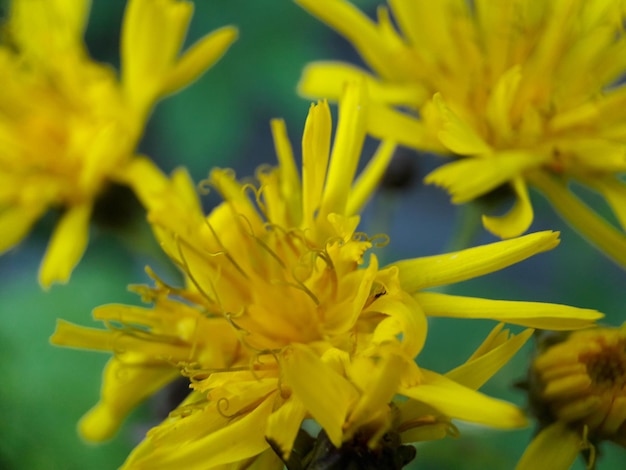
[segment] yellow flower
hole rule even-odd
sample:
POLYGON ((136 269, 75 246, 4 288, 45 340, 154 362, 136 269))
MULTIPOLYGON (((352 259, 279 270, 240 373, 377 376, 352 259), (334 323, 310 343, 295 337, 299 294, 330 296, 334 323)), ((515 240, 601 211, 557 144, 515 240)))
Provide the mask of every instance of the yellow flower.
POLYGON ((348 64, 337 62, 317 62, 306 67, 298 89, 307 97, 337 97, 342 82, 359 77, 366 81, 379 108, 371 117, 368 127, 374 135, 425 150, 452 154, 455 158, 426 177, 426 181, 447 188, 454 203, 466 203, 507 183, 517 196, 514 207, 504 216, 482 216, 485 228, 504 239, 526 232, 534 216, 527 188, 529 184, 541 191, 563 217, 620 264, 626 266, 626 190, 622 176, 626 170, 626 88, 618 81, 626 70, 625 3, 621 1, 556 0, 552 1, 518 0, 504 2, 452 0, 389 0, 389 8, 380 6, 376 23, 345 0, 295 0, 299 4, 345 36, 353 44, 374 74, 348 64), (623 230, 615 229, 568 190, 570 182, 578 182, 601 194, 612 209, 623 230))
POLYGON ((177 289, 157 280, 155 288, 141 288, 145 300, 156 303, 152 309, 114 305, 96 308, 95 318, 104 321, 109 330, 96 330, 61 322, 52 339, 53 344, 114 352, 106 372, 101 401, 81 422, 81 433, 91 441, 109 438, 132 407, 179 373, 190 378, 192 392, 164 423, 153 429, 127 461, 124 468, 173 468, 183 465, 204 469, 232 463, 270 460, 268 465, 282 465, 269 448, 268 439, 287 458, 304 419, 312 418, 321 426, 335 447, 365 433, 369 447, 376 448, 385 432, 395 428, 407 433, 420 426, 422 437, 441 438, 441 422, 431 414, 503 428, 520 427, 526 422, 518 408, 475 391, 519 348, 529 333, 510 339, 496 333, 482 352, 495 350, 448 377, 418 367, 414 361, 426 341, 428 315, 493 319, 533 327, 567 329, 586 327, 601 316, 598 312, 555 305, 465 298, 422 292, 424 288, 456 282, 498 270, 558 244, 555 233, 547 232, 445 255, 403 261, 381 268, 374 254, 364 257, 377 241, 357 232, 360 209, 376 187, 395 148, 384 142, 355 182, 369 109, 364 87, 350 83, 340 101, 339 120, 331 152, 331 113, 325 101, 311 107, 302 138, 303 171, 300 178, 283 120, 271 122, 280 166, 259 169, 255 181, 240 183, 229 170, 212 170, 208 182, 225 200, 206 218, 187 174, 181 170, 168 180, 146 158, 133 161, 126 176, 148 210, 148 217, 165 252, 185 274, 187 286, 177 289), (396 414, 389 403, 397 394, 419 405, 396 414))
POLYGON ((609 440, 626 448, 626 324, 617 329, 598 328, 575 332, 553 345, 550 337, 546 342, 547 348, 540 353, 533 363, 530 376, 531 403, 534 407, 543 428, 531 443, 518 465, 517 470, 536 468, 569 469, 579 452, 586 451, 589 468, 595 468, 596 447, 602 440, 609 440))
POLYGON ((14 246, 24 238, 34 223, 50 208, 63 209, 63 214, 52 235, 39 275, 40 283, 46 287, 55 282, 66 282, 85 249, 88 239, 89 221, 95 199, 109 183, 119 181, 140 137, 151 109, 159 99, 184 87, 200 75, 220 57, 236 37, 236 30, 231 27, 221 29, 203 38, 183 54, 179 56, 193 8, 191 3, 174 0, 129 0, 123 22, 121 42, 121 80, 109 66, 96 63, 89 58, 82 39, 90 4, 88 0, 14 0, 5 26, 5 41, 0 44, 0 138, 0 253, 14 246))

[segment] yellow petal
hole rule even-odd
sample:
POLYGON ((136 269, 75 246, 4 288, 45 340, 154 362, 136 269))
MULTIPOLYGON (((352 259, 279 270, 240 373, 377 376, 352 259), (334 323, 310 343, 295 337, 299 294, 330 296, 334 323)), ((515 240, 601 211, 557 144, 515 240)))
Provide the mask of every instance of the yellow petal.
POLYGON ((409 292, 414 292, 429 287, 450 284, 477 277, 499 270, 523 260, 538 253, 552 249, 559 244, 558 232, 545 231, 531 234, 521 237, 446 254, 400 261, 393 264, 399 269, 400 281, 404 289, 409 292))
POLYGON ((345 214, 348 197, 360 157, 365 135, 365 129, 368 105, 365 87, 363 83, 351 83, 346 85, 345 92, 342 96, 339 106, 339 118, 330 161, 319 217, 323 217, 331 213, 345 214))
POLYGON ((515 406, 499 400, 494 399, 456 383, 436 373, 422 369, 424 382, 414 387, 408 388, 400 388, 399 393, 413 399, 424 402, 449 417, 505 429, 522 427, 526 425, 526 420, 523 413, 515 406))
POLYGON ((144 117, 163 88, 167 76, 172 68, 185 36, 187 28, 193 12, 193 4, 174 0, 133 0, 128 2, 122 25, 121 48, 121 69, 124 94, 139 115, 144 117))
POLYGON ((390 52, 387 41, 385 41, 376 24, 351 3, 343 0, 295 0, 298 4, 339 32, 349 40, 373 69, 384 76, 401 72, 396 70, 397 64, 389 60, 390 52))
POLYGON ((522 177, 517 177, 512 182, 512 186, 516 194, 516 198, 514 206, 510 211, 503 216, 491 216, 483 215, 482 218, 483 225, 492 233, 502 238, 510 238, 518 236, 527 230, 533 221, 533 209, 529 197, 527 187, 522 177))
POLYGON ((259 455, 266 450, 269 446, 264 437, 267 420, 272 411, 273 399, 273 394, 263 399, 252 411, 234 419, 227 424, 218 429, 204 433, 198 438, 175 446, 155 444, 153 452, 145 452, 137 458, 132 453, 122 468, 147 470, 157 468, 161 470, 179 470, 183 468, 211 468, 230 463, 237 462, 259 455))
POLYGON ((158 367, 147 367, 129 366, 116 358, 112 358, 105 367, 103 374, 103 380, 100 402, 88 412, 81 420, 79 424, 79 430, 82 437, 89 441, 100 442, 111 438, 116 433, 126 416, 140 403, 180 375, 178 369, 172 366, 158 367))
POLYGON ((285 384, 291 387, 293 392, 304 405, 313 418, 323 427, 335 447, 341 447, 343 432, 343 426, 348 410, 357 398, 357 393, 353 386, 330 366, 326 364, 310 349, 306 346, 294 343, 284 353, 281 362, 281 369, 284 375, 285 384))
POLYGON ((54 282, 67 283, 72 271, 82 256, 87 246, 89 230, 89 224, 92 208, 91 202, 69 208, 55 228, 40 268, 39 281, 43 288, 47 288, 54 282))
MULTIPOLYGON (((288 208, 288 220, 276 220, 276 216, 271 218, 272 222, 287 226, 299 226, 303 217, 302 210, 302 188, 291 145, 288 138, 285 123, 282 119, 273 119, 271 122, 271 127, 274 144, 279 163, 279 169, 280 173, 278 186, 281 191, 276 195, 279 200, 275 203, 266 202, 267 209, 286 204, 288 208)), ((267 192, 274 185, 269 184, 264 186, 267 192)))
POLYGON ((482 158, 462 158, 456 161, 445 164, 432 172, 425 177, 424 182, 428 184, 434 184, 444 188, 451 194, 453 203, 457 204, 466 202, 488 192, 505 183, 522 176, 525 171, 538 166, 542 164, 545 158, 532 153, 511 151, 492 154, 482 158))
POLYGON ((604 315, 594 310, 577 308, 556 304, 533 302, 509 301, 484 299, 423 292, 415 294, 415 298, 428 316, 476 319, 488 319, 535 328, 554 330, 566 330, 583 328, 592 326, 594 321, 601 319, 604 315))
POLYGON ((388 408, 388 404, 396 393, 405 368, 405 358, 393 353, 384 355, 377 364, 373 364, 368 360, 358 372, 363 376, 355 379, 351 374, 352 381, 359 383, 363 393, 351 412, 345 425, 346 432, 356 431, 361 426, 375 418, 378 413, 385 412, 388 408))
POLYGON ((269 417, 265 434, 267 439, 271 439, 278 447, 282 451, 284 459, 288 459, 290 454, 297 434, 306 415, 306 409, 296 395, 292 395, 280 408, 272 413, 269 417))
POLYGON ((394 141, 384 140, 379 146, 375 154, 359 176, 350 195, 347 206, 347 215, 352 215, 360 213, 365 204, 377 188, 379 183, 384 175, 396 149, 396 145, 394 141))
POLYGON ((50 60, 50 49, 58 53, 67 54, 82 49, 82 36, 87 23, 91 1, 87 0, 47 0, 31 1, 18 0, 11 2, 11 33, 12 37, 22 50, 36 54, 40 60, 50 60))
POLYGON ((303 215, 307 224, 312 224, 315 215, 321 203, 330 154, 330 143, 332 126, 330 110, 327 101, 322 101, 317 104, 312 104, 308 113, 302 139, 302 159, 303 215))
POLYGON ((336 101, 341 95, 346 83, 361 81, 365 83, 372 99, 378 102, 391 105, 402 105, 414 107, 429 97, 427 90, 415 82, 407 84, 383 83, 366 71, 358 67, 342 62, 321 61, 308 64, 305 68, 298 84, 298 94, 308 98, 315 98, 324 97, 336 101))
POLYGON ((626 235, 613 227, 568 190, 566 183, 542 172, 533 172, 530 182, 544 194, 560 215, 576 229, 586 239, 623 267, 626 267, 626 235))
POLYGON ((512 108, 522 75, 520 65, 515 65, 500 76, 489 96, 485 111, 485 117, 495 134, 503 141, 507 141, 512 138, 513 131, 510 117, 512 108))
POLYGON ((230 26, 219 29, 209 34, 201 39, 189 48, 178 60, 174 67, 164 79, 164 83, 160 94, 163 96, 177 91, 187 86, 195 80, 218 61, 226 52, 238 36, 238 32, 236 28, 230 26))
POLYGON ((88 328, 70 323, 63 320, 57 320, 56 330, 50 339, 51 344, 61 346, 103 351, 112 351, 114 333, 107 330, 88 328))
POLYGON ((437 140, 433 140, 427 132, 422 121, 415 117, 382 104, 372 102, 370 105, 370 110, 367 117, 367 130, 372 136, 382 140, 390 140, 395 141, 400 144, 426 151, 445 152, 446 150, 437 140))
POLYGON ((472 389, 477 390, 505 365, 533 334, 534 329, 528 329, 523 332, 514 336, 506 342, 475 359, 468 362, 452 370, 445 374, 446 377, 462 385, 472 389))
POLYGON ((443 129, 439 131, 438 136, 442 144, 452 152, 461 155, 489 155, 492 151, 491 147, 465 122, 452 111, 446 104, 440 93, 436 93, 433 98, 436 110, 438 111, 443 124, 443 129))
POLYGON ((368 307, 367 312, 379 312, 389 317, 378 324, 374 333, 372 342, 382 344, 400 336, 402 347, 407 355, 412 358, 416 357, 423 347, 426 340, 428 323, 421 306, 416 302, 406 292, 400 292, 395 295, 382 295, 368 307))
POLYGON ((11 248, 20 242, 25 237, 32 226, 44 211, 44 207, 27 207, 16 206, 0 211, 0 232, 2 235, 0 238, 0 254, 11 248))
POLYGON ((569 470, 573 464, 581 450, 588 448, 581 437, 564 423, 560 422, 556 422, 542 430, 533 440, 526 450, 515 468, 517 470, 535 470, 539 468, 543 468, 553 470, 569 470))
POLYGON ((613 175, 597 178, 584 178, 582 181, 600 192, 604 197, 618 219, 623 230, 626 231, 626 183, 613 175))

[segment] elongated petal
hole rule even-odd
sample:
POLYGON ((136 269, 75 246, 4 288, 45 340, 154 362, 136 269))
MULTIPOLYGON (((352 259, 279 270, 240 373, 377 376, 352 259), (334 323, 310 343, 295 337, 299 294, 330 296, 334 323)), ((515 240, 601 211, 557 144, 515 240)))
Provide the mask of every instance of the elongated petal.
POLYGON ((626 183, 615 176, 609 176, 601 178, 585 178, 583 181, 601 193, 605 198, 621 224, 622 230, 626 231, 626 183))
POLYGON ((89 231, 89 222, 92 210, 91 201, 71 208, 65 213, 55 229, 42 262, 39 274, 39 282, 45 289, 54 282, 64 283, 68 281, 72 271, 82 256, 87 246, 89 231))
POLYGON ((534 329, 528 329, 523 332, 514 336, 506 342, 475 359, 468 362, 452 370, 445 374, 446 377, 460 384, 472 389, 477 390, 505 365, 533 334, 534 329))
POLYGON ((320 213, 320 217, 332 213, 345 214, 348 197, 357 167, 364 139, 367 114, 366 90, 363 83, 352 83, 347 85, 339 106, 339 121, 332 151, 320 213))
POLYGON ((143 458, 133 458, 132 453, 123 469, 146 470, 157 468, 164 470, 178 470, 182 468, 211 468, 229 463, 236 462, 258 455, 265 451, 269 446, 264 437, 267 420, 272 410, 273 401, 271 394, 250 412, 222 427, 207 433, 201 437, 180 446, 155 446, 154 452, 146 452, 143 458))
POLYGON ((312 104, 308 113, 302 139, 302 184, 303 192, 302 199, 304 220, 311 225, 321 202, 330 155, 330 140, 332 127, 330 109, 326 101, 322 101, 317 104, 312 104))
POLYGON ((303 97, 314 98, 322 96, 332 100, 337 100, 341 95, 346 82, 362 81, 366 84, 369 94, 378 101, 386 104, 411 106, 424 101, 429 97, 427 90, 415 82, 409 85, 397 84, 383 84, 368 72, 362 69, 347 63, 327 61, 329 62, 314 62, 307 65, 304 70, 298 84, 298 91, 303 97))
POLYGON ((526 450, 515 468, 517 470, 535 470, 539 468, 544 468, 554 470, 569 470, 573 464, 581 450, 587 447, 579 435, 562 422, 557 422, 542 430, 533 440, 526 450))
POLYGON ((169 180, 162 172, 149 158, 142 156, 138 156, 129 162, 119 176, 120 181, 130 186, 142 204, 147 210, 151 210, 154 196, 162 193, 169 184, 169 180))
POLYGON ((380 73, 387 75, 397 71, 389 69, 389 62, 388 58, 390 52, 382 38, 376 24, 352 4, 344 0, 295 0, 298 4, 347 37, 369 64, 380 73))
POLYGON ((359 176, 350 195, 346 211, 348 215, 358 214, 361 210, 367 201, 373 194, 386 171, 396 149, 396 142, 385 140, 380 144, 376 153, 359 176))
POLYGON ((291 145, 288 138, 285 122, 279 119, 273 119, 271 123, 272 134, 276 153, 278 158, 280 171, 279 180, 279 187, 280 191, 278 197, 288 205, 289 220, 279 220, 274 222, 278 223, 296 226, 301 223, 302 215, 302 188, 291 145))
POLYGON ((332 443, 337 447, 341 446, 343 433, 342 428, 349 408, 356 399, 356 392, 353 386, 343 377, 335 372, 331 366, 326 364, 312 351, 306 346, 295 343, 284 354, 281 362, 282 370, 286 384, 292 387, 293 391, 309 412, 324 429, 332 443), (310 386, 315 383, 315 387, 310 386))
POLYGON ((140 116, 145 115, 163 88, 167 75, 171 71, 185 36, 187 28, 193 12, 193 5, 188 2, 181 2, 174 0, 133 0, 128 2, 123 24, 121 41, 122 81, 125 96, 140 116))
POLYGON ((367 117, 367 128, 369 133, 373 136, 382 140, 392 140, 400 144, 428 151, 446 152, 446 149, 437 141, 430 136, 421 121, 415 117, 381 104, 375 103, 370 103, 370 111, 367 117))
POLYGON ((15 206, 10 208, 5 209, 0 212, 0 232, 2 235, 0 238, 0 254, 11 248, 20 242, 26 235, 32 226, 42 214, 45 208, 38 206, 26 208, 19 206, 15 206))
POLYGON ((512 182, 512 186, 516 194, 516 198, 514 206, 508 213, 501 217, 483 215, 482 218, 483 225, 492 233, 502 238, 510 238, 518 236, 526 231, 533 221, 533 209, 529 198, 527 186, 521 177, 517 177, 512 182))
POLYGON ((597 320, 603 318, 602 314, 594 310, 578 308, 548 303, 495 300, 457 296, 435 293, 424 293, 414 294, 415 298, 428 316, 436 316, 473 319, 483 318, 535 328, 554 330, 566 330, 583 328, 591 326, 597 320))
POLYGON ((503 429, 523 427, 527 423, 524 415, 518 408, 511 404, 494 399, 461 385, 436 373, 422 369, 424 379, 423 383, 411 388, 400 388, 399 393, 408 397, 428 404, 443 414, 452 418, 483 424, 503 429))
POLYGON ((88 328, 70 323, 63 320, 58 320, 54 334, 50 338, 51 344, 62 346, 100 351, 111 351, 113 343, 113 339, 114 333, 107 330, 88 328))
POLYGON ((408 292, 414 292, 429 287, 449 284, 481 276, 499 270, 523 260, 538 253, 552 249, 559 244, 558 232, 544 231, 509 240, 494 243, 451 253, 400 261, 394 264, 399 270, 401 286, 408 292))
POLYGON ((552 177, 541 172, 533 172, 531 182, 543 193, 561 216, 577 230, 580 234, 606 254, 617 263, 626 268, 626 234, 617 230, 593 211, 584 203, 569 191, 565 182, 559 181, 552 177))
POLYGON ((543 159, 534 154, 523 152, 515 152, 499 153, 495 155, 489 155, 482 158, 463 158, 451 163, 445 164, 432 172, 423 180, 428 184, 434 184, 444 188, 451 194, 453 203, 463 203, 471 200, 521 176, 523 172, 530 168, 537 167, 542 163, 543 159))
POLYGON ((154 393, 179 376, 179 372, 177 368, 169 366, 159 367, 139 367, 125 364, 116 358, 112 358, 106 365, 103 375, 103 382, 100 401, 82 418, 79 424, 79 431, 82 437, 89 441, 100 442, 111 438, 117 431, 125 418, 136 406, 154 393))
POLYGON ((195 80, 219 60, 237 38, 238 32, 236 28, 230 26, 219 29, 209 34, 190 47, 178 60, 176 64, 164 80, 163 87, 160 92, 161 96, 175 92, 191 83, 195 80))
POLYGON ((65 54, 72 53, 78 50, 76 46, 82 47, 82 37, 87 21, 91 2, 87 0, 45 0, 27 1, 20 0, 11 2, 11 31, 12 39, 18 44, 20 49, 36 55, 39 60, 49 60, 49 50, 65 54))

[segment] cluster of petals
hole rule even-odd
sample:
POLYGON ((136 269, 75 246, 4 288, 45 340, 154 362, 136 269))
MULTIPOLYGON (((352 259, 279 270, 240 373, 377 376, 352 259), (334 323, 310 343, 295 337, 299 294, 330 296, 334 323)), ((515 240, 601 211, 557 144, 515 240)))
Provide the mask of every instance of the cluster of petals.
POLYGON ((504 2, 452 0, 388 0, 389 7, 379 6, 375 22, 346 0, 295 0, 300 5, 345 36, 352 43, 372 71, 342 62, 315 62, 306 67, 298 89, 307 97, 337 97, 343 81, 364 79, 378 108, 367 125, 372 134, 419 149, 450 155, 451 160, 428 175, 425 181, 447 188, 454 203, 465 203, 506 184, 516 196, 514 207, 503 216, 482 216, 486 229, 505 239, 526 232, 534 217, 527 186, 538 188, 564 218, 616 261, 626 266, 626 189, 622 177, 626 170, 626 88, 621 80, 626 68, 625 2, 621 1, 556 0, 552 1, 518 0, 504 2), (588 207, 569 187, 573 181, 601 194, 616 215, 618 228, 588 207))
POLYGON ((88 243, 89 223, 96 199, 111 183, 124 184, 125 167, 132 158, 152 108, 159 99, 186 86, 219 59, 238 34, 233 27, 223 28, 201 39, 183 54, 179 55, 193 9, 192 3, 175 0, 129 0, 122 25, 120 78, 112 67, 93 61, 89 56, 82 38, 90 9, 90 0, 13 0, 8 19, 3 27, 4 40, 0 45, 0 65, 3 71, 0 81, 0 188, 0 253, 14 246, 27 235, 35 222, 52 208, 62 212, 51 239, 38 276, 44 288, 55 282, 66 282, 88 243))
POLYGON ((598 327, 566 334, 564 339, 554 344, 549 336, 530 369, 531 404, 535 410, 542 428, 525 453, 516 469, 521 470, 535 468, 540 465, 559 470, 569 470, 580 451, 587 450, 589 467, 593 469, 597 444, 604 440, 609 440, 626 448, 626 324, 619 328, 598 327))
POLYGON ((145 206, 155 234, 166 254, 184 273, 185 286, 173 287, 155 277, 155 287, 136 287, 152 308, 112 305, 97 308, 93 315, 108 327, 104 331, 61 322, 52 338, 53 344, 113 352, 105 372, 100 402, 82 419, 81 432, 89 440, 105 440, 115 432, 130 409, 181 374, 190 380, 190 395, 130 455, 123 468, 216 468, 231 464, 236 468, 282 468, 282 458, 289 456, 303 421, 313 419, 337 448, 357 434, 368 436, 368 445, 375 449, 386 432, 395 431, 404 442, 443 437, 451 431, 451 418, 502 428, 522 427, 526 421, 519 408, 476 391, 528 340, 533 328, 570 329, 585 328, 602 316, 596 311, 551 304, 480 299, 425 291, 496 271, 558 245, 557 233, 545 232, 443 255, 404 260, 381 267, 374 253, 378 240, 358 232, 359 213, 381 178, 395 146, 384 141, 359 175, 357 169, 371 111, 366 88, 361 82, 347 84, 340 98, 338 124, 332 146, 330 109, 325 101, 311 106, 302 138, 302 172, 301 176, 282 120, 273 120, 272 127, 279 166, 259 169, 254 180, 241 182, 228 170, 214 169, 200 188, 213 187, 224 200, 205 217, 194 187, 184 170, 166 178, 148 159, 136 158, 129 166, 127 180, 145 206), (490 319, 529 327, 513 337, 499 325, 465 364, 444 375, 418 367, 415 360, 426 342, 429 316, 490 319))

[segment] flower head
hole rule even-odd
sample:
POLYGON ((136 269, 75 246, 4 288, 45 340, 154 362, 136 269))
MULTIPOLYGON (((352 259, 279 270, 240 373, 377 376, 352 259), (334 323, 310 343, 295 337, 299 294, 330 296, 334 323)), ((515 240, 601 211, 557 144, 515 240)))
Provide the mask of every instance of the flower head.
POLYGON ((591 240, 621 264, 626 265, 626 237, 567 190, 570 181, 581 183, 602 194, 626 231, 626 189, 619 175, 626 171, 626 136, 624 132, 626 88, 618 81, 625 71, 624 1, 587 2, 580 0, 561 0, 546 2, 519 0, 504 2, 449 0, 430 2, 422 0, 389 0, 389 8, 380 6, 376 23, 345 0, 295 0, 299 4, 343 34, 354 45, 375 75, 348 64, 333 62, 313 63, 305 69, 299 88, 305 96, 336 96, 339 84, 358 76, 367 81, 372 96, 380 108, 368 123, 371 133, 421 149, 451 154, 457 157, 428 175, 425 181, 447 188, 454 203, 465 203, 506 184, 516 193, 516 205, 504 216, 482 216, 485 228, 505 239, 525 232, 534 218, 527 185, 535 186, 549 198, 557 210, 591 240))
POLYGON ((0 253, 17 244, 28 232, 33 224, 50 208, 62 209, 63 214, 53 234, 40 271, 40 284, 47 286, 56 281, 65 282, 84 251, 88 237, 88 224, 95 200, 110 182, 123 182, 124 168, 131 158, 151 109, 158 100, 190 83, 221 56, 237 34, 233 28, 225 28, 203 38, 180 57, 179 53, 192 12, 192 3, 175 0, 129 0, 122 28, 121 79, 117 78, 114 70, 89 58, 82 39, 89 9, 89 0, 13 0, 6 27, 5 41, 0 44, 0 61, 3 71, 0 82, 0 230, 3 235, 0 244, 0 253))
POLYGON ((626 324, 619 329, 599 328, 573 332, 555 344, 550 337, 533 363, 530 376, 531 404, 537 413, 542 429, 530 446, 519 465, 519 469, 536 467, 538 458, 553 458, 558 464, 555 469, 568 469, 580 451, 587 449, 591 467, 595 456, 595 445, 606 439, 626 448, 626 324), (556 447, 552 452, 545 451, 551 447, 556 447), (556 452, 560 454, 552 456, 556 452))
POLYGON ((170 468, 202 462, 204 468, 259 459, 282 465, 269 446, 288 458, 303 420, 314 418, 337 449, 357 435, 375 449, 390 429, 409 436, 443 437, 453 417, 506 429, 526 423, 519 409, 475 391, 520 347, 528 332, 514 340, 496 333, 472 362, 449 377, 419 368, 414 361, 426 341, 428 314, 502 320, 533 327, 581 328, 601 317, 597 312, 547 304, 519 303, 447 296, 417 290, 470 278, 504 267, 557 245, 556 235, 548 232, 442 256, 404 261, 380 268, 375 254, 367 254, 376 241, 356 231, 360 209, 382 175, 394 147, 384 142, 355 182, 369 108, 364 87, 350 83, 340 99, 339 121, 331 152, 331 115, 326 101, 311 107, 302 139, 303 169, 300 178, 282 120, 272 122, 279 167, 259 169, 254 182, 242 183, 229 171, 214 169, 207 181, 225 200, 205 218, 187 174, 179 171, 169 180, 146 159, 132 161, 128 178, 148 211, 148 217, 165 252, 183 270, 186 287, 171 287, 156 278, 156 286, 138 288, 153 309, 114 305, 97 308, 93 316, 105 322, 109 330, 94 330, 61 322, 51 341, 55 344, 114 352, 106 372, 101 401, 81 422, 82 435, 94 441, 109 438, 132 407, 179 373, 190 378, 192 392, 167 420, 153 430, 128 459, 126 468, 170 468), (406 404, 395 408, 390 404, 396 394, 405 397, 406 404), (409 433, 418 426, 421 433, 409 433))

